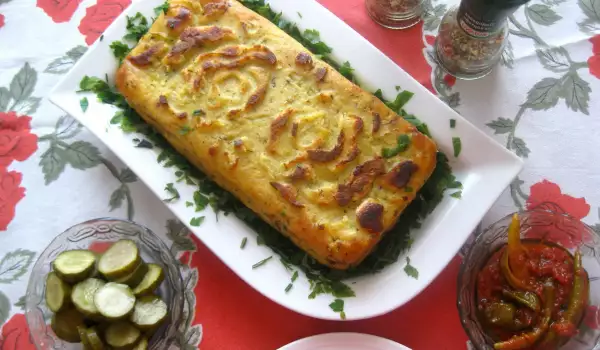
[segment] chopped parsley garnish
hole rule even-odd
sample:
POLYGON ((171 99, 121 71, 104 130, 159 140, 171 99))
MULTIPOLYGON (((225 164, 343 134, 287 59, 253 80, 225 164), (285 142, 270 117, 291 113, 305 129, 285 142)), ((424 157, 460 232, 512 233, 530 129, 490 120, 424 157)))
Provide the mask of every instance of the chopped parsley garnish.
POLYGON ((339 313, 340 313, 340 317, 341 319, 345 319, 346 318, 344 310, 344 300, 340 299, 336 299, 331 303, 330 302, 329 306, 334 312, 339 313))
POLYGON ((456 120, 454 119, 450 119, 450 128, 455 128, 456 124, 456 120))
POLYGON ((459 191, 455 192, 449 195, 452 197, 457 199, 461 199, 462 197, 462 191, 459 191))
POLYGON ((169 5, 168 2, 166 2, 154 8, 154 11, 157 16, 158 16, 162 13, 161 12, 166 15, 169 9, 169 5))
POLYGON ((199 191, 195 191, 193 195, 193 198, 195 206, 195 210, 196 212, 204 210, 206 208, 210 201, 209 197, 208 197, 201 192, 199 191))
POLYGON ((171 195, 171 197, 163 200, 163 201, 167 202, 171 202, 180 198, 180 195, 178 191, 174 186, 173 183, 168 183, 165 188, 164 190, 171 195))
POLYGON ((340 66, 338 70, 340 74, 352 81, 354 80, 353 74, 354 70, 351 66, 351 64, 347 61, 340 66))
POLYGON ((203 216, 199 216, 201 217, 195 217, 190 220, 190 225, 196 227, 200 226, 204 220, 206 218, 203 216))
MULTIPOLYGON (((286 294, 293 286, 293 284, 298 277, 299 276, 298 271, 294 271, 294 272, 291 278, 291 282, 289 283, 285 289, 286 294)), ((286 268, 288 267, 284 264, 286 267, 286 268)), ((291 267, 290 268, 291 270, 291 267)))
POLYGON ((461 152, 462 148, 461 139, 458 137, 453 137, 452 140, 453 147, 454 157, 458 157, 461 152))
POLYGON ((405 188, 405 192, 413 192, 413 188, 409 186, 406 186, 405 188))
POLYGON ((80 100, 80 106, 83 112, 86 112, 88 108, 89 104, 87 97, 85 97, 80 100))
POLYGON ((205 112, 203 110, 199 109, 198 110, 194 110, 193 113, 194 116, 201 116, 205 115, 205 112))
POLYGON ((404 151, 409 147, 410 143, 410 138, 407 134, 403 134, 399 136, 397 140, 397 144, 395 148, 383 148, 382 152, 382 156, 385 158, 390 158, 395 156, 404 151))
POLYGON ((142 14, 138 12, 132 17, 127 16, 127 22, 126 26, 127 34, 123 38, 127 40, 132 40, 130 41, 138 42, 149 29, 148 21, 142 14))
POLYGON ((153 148, 153 144, 149 141, 145 139, 140 139, 142 140, 138 140, 135 146, 135 147, 140 148, 146 148, 151 149, 153 148))
POLYGON ((120 64, 125 58, 131 50, 131 48, 126 44, 120 41, 114 41, 110 44, 109 48, 110 47, 114 55, 119 61, 120 64))
POLYGON ((104 37, 104 35, 102 34, 99 39, 99 41, 103 41, 104 37))
MULTIPOLYGON (((410 235, 411 229, 420 227, 421 223, 437 206, 445 197, 445 191, 449 188, 460 188, 460 184, 453 175, 446 154, 437 152, 437 164, 431 176, 419 190, 417 196, 405 209, 395 225, 360 265, 344 271, 334 270, 321 264, 245 206, 230 193, 221 188, 179 154, 159 133, 148 124, 128 105, 123 97, 106 81, 97 78, 85 77, 81 83, 81 90, 95 92, 101 102, 114 105, 120 109, 111 120, 111 123, 118 124, 124 132, 136 132, 150 140, 159 150, 157 161, 166 168, 174 168, 184 173, 181 178, 198 187, 198 191, 206 198, 216 213, 232 214, 247 224, 257 235, 257 243, 266 245, 279 255, 282 264, 303 270, 310 284, 309 299, 321 294, 329 294, 337 298, 355 297, 354 291, 343 280, 376 273, 388 266, 397 262, 401 253, 409 249, 412 243, 410 235)), ((331 49, 317 37, 318 32, 309 32, 310 39, 304 38, 304 34, 296 25, 281 18, 281 14, 276 13, 262 0, 240 0, 243 4, 265 17, 300 42, 314 54, 352 81, 356 82, 352 68, 349 63, 340 64, 329 56, 331 49)), ((415 116, 401 109, 397 113, 427 136, 431 136, 426 124, 422 122, 415 116)), ((130 26, 129 34, 143 34, 139 27, 130 26)), ((382 96, 378 96, 385 102, 382 96)))
POLYGON ((401 87, 399 86, 395 86, 396 91, 400 91, 401 89, 401 87))
POLYGON ((272 259, 272 256, 269 256, 269 257, 262 260, 258 262, 253 265, 252 264, 252 269, 255 269, 264 265, 271 259, 272 259))
POLYGON ((240 249, 244 249, 247 243, 247 237, 244 237, 242 240, 240 245, 240 249))
POLYGON ((415 279, 418 279, 418 275, 419 275, 418 271, 415 267, 410 264, 410 258, 406 256, 406 260, 407 264, 404 268, 405 273, 409 276, 415 279))
POLYGON ((297 15, 300 17, 298 18, 303 18, 301 13, 299 12, 297 12, 297 15))
POLYGON ((186 207, 190 207, 194 206, 194 203, 190 202, 191 201, 186 201, 185 204, 186 207))
POLYGON ((185 135, 189 133, 191 130, 192 132, 192 128, 186 125, 182 126, 179 130, 179 134, 181 135, 185 135))
POLYGON ((406 90, 401 92, 396 96, 395 100, 391 102, 387 102, 386 105, 391 109, 397 113, 401 115, 403 114, 402 111, 403 106, 414 96, 414 93, 406 90))

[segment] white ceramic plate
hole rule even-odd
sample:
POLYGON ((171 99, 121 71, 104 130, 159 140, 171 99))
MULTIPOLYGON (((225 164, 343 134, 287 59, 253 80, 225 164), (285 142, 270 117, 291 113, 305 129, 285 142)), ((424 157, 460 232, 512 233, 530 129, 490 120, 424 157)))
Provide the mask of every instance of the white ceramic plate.
POLYGON ((328 333, 309 337, 296 341, 278 349, 279 350, 411 350, 410 348, 387 339, 367 334, 353 333, 328 333))
MULTIPOLYGON (((404 271, 405 257, 380 273, 348 281, 357 296, 346 300, 345 311, 348 320, 364 319, 386 313, 406 303, 426 287, 442 270, 457 252, 490 207, 522 168, 522 161, 453 111, 342 21, 313 0, 269 0, 275 11, 282 11, 286 18, 298 23, 302 29, 311 28, 319 30, 323 41, 332 47, 337 59, 351 62, 364 86, 381 88, 386 96, 394 98, 396 85, 416 93, 405 108, 427 123, 441 150, 451 157, 455 174, 464 185, 462 199, 445 198, 419 229, 413 232, 414 243, 409 253, 411 262, 419 271, 419 279, 409 278, 404 271), (462 152, 457 160, 453 158, 452 136, 459 136, 462 140, 462 152), (449 119, 456 119, 456 129, 449 128, 449 119)), ((140 12, 149 17, 154 16, 153 9, 164 0, 144 0, 133 3, 105 32, 103 41, 97 41, 55 88, 50 96, 50 100, 73 116, 89 129, 131 168, 158 197, 166 198, 165 185, 176 180, 173 169, 167 169, 157 163, 157 150, 135 148, 132 140, 136 135, 123 133, 119 128, 108 123, 115 111, 113 107, 99 103, 89 94, 89 109, 83 113, 79 101, 86 94, 78 94, 79 83, 84 75, 104 77, 107 73, 111 83, 117 64, 109 48, 110 43, 121 38, 125 34, 126 16, 140 12)), ((299 278, 289 293, 284 292, 291 275, 275 258, 261 268, 253 270, 251 265, 274 254, 268 247, 254 245, 256 234, 240 221, 232 216, 216 218, 208 208, 205 221, 200 227, 189 227, 222 261, 251 286, 272 300, 294 311, 317 318, 339 320, 339 316, 328 307, 333 298, 329 295, 321 295, 312 300, 308 299, 309 285, 305 278, 299 278), (243 251, 238 248, 243 237, 249 237, 249 243, 243 251)), ((183 199, 166 205, 186 224, 197 214, 183 203, 191 199, 195 187, 176 184, 183 199)))

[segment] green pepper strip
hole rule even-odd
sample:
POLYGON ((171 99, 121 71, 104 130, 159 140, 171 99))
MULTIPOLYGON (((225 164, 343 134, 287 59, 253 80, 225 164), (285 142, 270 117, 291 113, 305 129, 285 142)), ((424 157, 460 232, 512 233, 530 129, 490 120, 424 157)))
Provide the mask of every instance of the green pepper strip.
MULTIPOLYGON (((581 320, 588 299, 589 291, 589 285, 587 275, 582 264, 582 257, 580 251, 576 251, 574 255, 574 276, 573 285, 570 296, 568 307, 561 320, 556 323, 566 326, 571 324, 575 327, 581 320)), ((551 329, 549 333, 545 336, 540 345, 539 349, 549 349, 560 341, 567 340, 559 336, 555 331, 551 329)))
POLYGON ((527 291, 515 291, 503 288, 502 292, 503 296, 516 302, 536 312, 536 316, 540 311, 541 307, 540 302, 538 296, 534 293, 527 291))
POLYGON ((518 336, 514 336, 508 340, 494 344, 494 349, 499 350, 511 350, 526 349, 534 345, 548 330, 554 307, 555 295, 555 287, 553 282, 549 281, 544 284, 543 290, 544 296, 543 316, 531 332, 524 333, 518 336))
POLYGON ((509 252, 507 247, 503 253, 500 261, 501 269, 503 275, 506 279, 510 286, 514 289, 520 289, 528 291, 532 291, 530 286, 529 286, 522 280, 516 277, 512 272, 509 263, 509 252))

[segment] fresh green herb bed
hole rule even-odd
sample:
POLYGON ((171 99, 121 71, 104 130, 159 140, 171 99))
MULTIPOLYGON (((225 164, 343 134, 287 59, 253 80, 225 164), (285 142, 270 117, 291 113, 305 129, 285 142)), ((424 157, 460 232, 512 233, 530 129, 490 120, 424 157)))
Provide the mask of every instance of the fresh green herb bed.
MULTIPOLYGON (((330 294, 338 298, 355 296, 354 292, 343 280, 354 277, 376 273, 387 266, 396 262, 400 254, 411 247, 410 229, 420 227, 422 221, 442 201, 446 189, 463 187, 453 175, 446 156, 438 151, 436 169, 430 178, 420 190, 416 198, 406 209, 393 229, 387 233, 371 254, 358 266, 345 271, 333 270, 320 264, 250 210, 228 192, 218 186, 193 166, 170 146, 163 137, 142 120, 119 93, 105 80, 85 76, 80 85, 81 91, 90 91, 95 93, 101 102, 116 106, 120 109, 111 120, 111 124, 118 124, 124 132, 134 132, 144 135, 147 139, 134 139, 135 144, 139 147, 151 149, 155 146, 161 148, 157 161, 165 167, 174 168, 178 181, 197 186, 198 190, 194 193, 193 202, 187 201, 188 206, 194 206, 198 212, 210 205, 216 213, 233 214, 252 228, 257 234, 257 244, 265 244, 278 254, 284 267, 290 271, 294 271, 293 283, 297 276, 297 269, 303 270, 309 281, 311 293, 308 297, 313 298, 320 294, 330 294)), ((319 31, 306 29, 303 33, 295 24, 283 19, 281 14, 277 14, 262 0, 241 0, 243 4, 271 21, 329 64, 351 81, 356 82, 352 67, 349 62, 340 64, 329 57, 332 49, 320 40, 319 31)), ((422 133, 430 135, 427 125, 418 120, 415 116, 404 111, 403 107, 413 95, 410 91, 401 91, 394 101, 386 101, 379 90, 374 93, 389 107, 418 128, 422 133)), ((149 29, 148 21, 139 13, 128 19, 127 29, 129 33, 122 39, 133 43, 139 40, 149 29)), ((117 41, 110 44, 117 59, 122 60, 130 50, 129 46, 123 42, 117 41)), ((179 194, 173 184, 167 184, 166 191, 168 196, 167 201, 179 200, 179 194)), ((417 278, 418 270, 410 264, 405 270, 410 276, 417 278)), ((335 301, 332 308, 337 312, 343 311, 343 302, 335 301)), ((289 291, 293 284, 282 280, 282 289, 289 291)), ((261 266, 271 259, 270 257, 252 266, 256 268, 261 266)), ((386 151, 393 153, 400 150, 403 146, 400 139, 398 148, 386 151)), ((190 224, 196 226, 202 221, 198 218, 193 218, 190 224)), ((156 8, 157 14, 166 9, 166 4, 156 8)), ((241 249, 246 245, 246 239, 243 240, 241 249)))

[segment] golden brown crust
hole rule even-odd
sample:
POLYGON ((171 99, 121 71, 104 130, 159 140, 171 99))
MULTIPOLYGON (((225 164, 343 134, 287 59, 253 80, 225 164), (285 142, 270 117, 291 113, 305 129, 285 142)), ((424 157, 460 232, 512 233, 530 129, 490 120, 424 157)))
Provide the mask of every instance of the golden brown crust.
POLYGON ((117 71, 117 88, 141 117, 159 131, 176 150, 261 217, 322 263, 338 269, 357 265, 372 249, 383 233, 391 228, 434 169, 437 149, 432 141, 390 110, 380 101, 345 78, 265 19, 232 0, 201 0, 197 3, 186 0, 171 0, 167 15, 161 15, 117 71), (410 136, 410 144, 407 150, 391 158, 381 158, 383 148, 393 148, 401 134, 410 136), (174 28, 168 27, 179 14, 185 14, 174 28), (405 191, 409 185, 414 191, 405 191))

